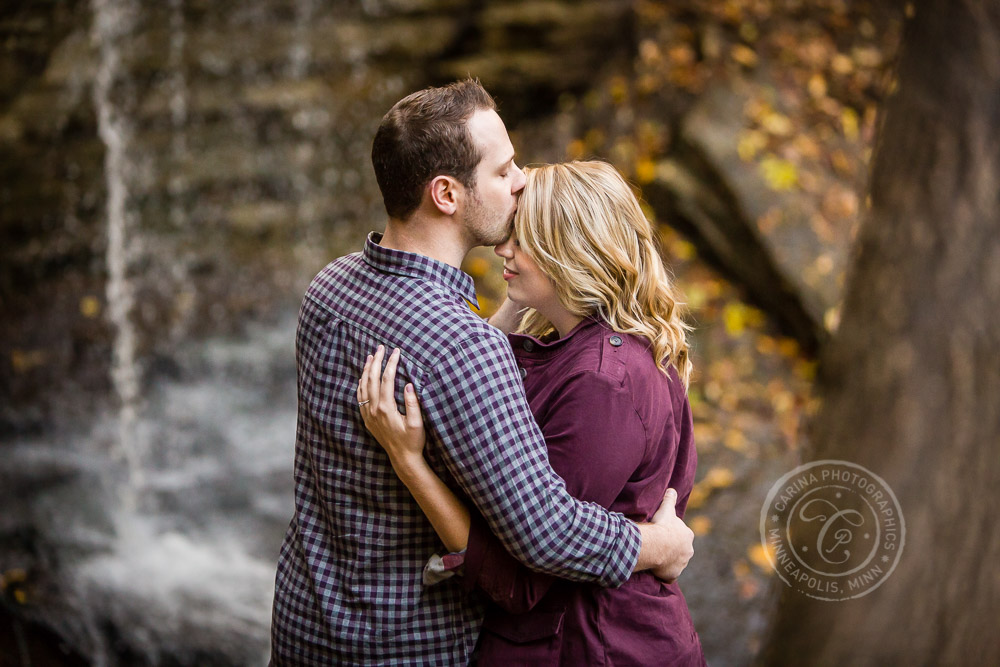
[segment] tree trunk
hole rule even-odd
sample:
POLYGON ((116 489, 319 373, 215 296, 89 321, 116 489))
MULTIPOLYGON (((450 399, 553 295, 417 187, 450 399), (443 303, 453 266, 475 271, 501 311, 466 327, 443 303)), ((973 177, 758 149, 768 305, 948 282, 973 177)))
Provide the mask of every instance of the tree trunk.
POLYGON ((872 209, 860 232, 839 331, 824 354, 821 387, 825 400, 815 426, 813 459, 840 459, 860 464, 884 478, 895 493, 906 521, 906 544, 896 568, 881 586, 862 597, 839 602, 819 601, 785 587, 771 634, 758 660, 766 664, 1000 664, 1000 569, 1000 532, 995 528, 1000 511, 1000 277, 1000 29, 1000 0, 918 0, 907 23, 896 93, 886 102, 871 181, 872 209))

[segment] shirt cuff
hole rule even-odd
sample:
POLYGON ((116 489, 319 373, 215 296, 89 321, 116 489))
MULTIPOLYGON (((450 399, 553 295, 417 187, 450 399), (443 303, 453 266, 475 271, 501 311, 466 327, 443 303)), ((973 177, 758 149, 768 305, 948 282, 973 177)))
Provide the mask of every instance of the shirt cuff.
POLYGON ((621 520, 621 527, 617 544, 619 557, 611 559, 605 571, 601 582, 604 587, 618 588, 630 578, 637 564, 642 541, 641 535, 638 525, 622 515, 621 520))
POLYGON ((435 554, 428 560, 424 567, 422 577, 422 582, 424 586, 431 586, 454 576, 460 573, 465 561, 465 551, 446 554, 442 556, 435 554))

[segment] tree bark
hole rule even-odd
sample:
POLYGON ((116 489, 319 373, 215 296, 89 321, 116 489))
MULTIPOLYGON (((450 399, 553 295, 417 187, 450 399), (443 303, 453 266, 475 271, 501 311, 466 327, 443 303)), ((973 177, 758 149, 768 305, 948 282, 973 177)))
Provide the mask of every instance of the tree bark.
POLYGON ((1000 664, 997 622, 1000 617, 1000 532, 996 528, 1000 477, 1000 229, 1000 0, 918 0, 907 22, 895 94, 886 102, 871 180, 872 209, 860 232, 838 333, 823 355, 821 384, 824 403, 814 428, 812 459, 841 459, 860 464, 883 477, 897 495, 906 523, 906 546, 893 574, 866 596, 841 602, 822 602, 785 587, 769 639, 758 659, 764 664, 1000 664))

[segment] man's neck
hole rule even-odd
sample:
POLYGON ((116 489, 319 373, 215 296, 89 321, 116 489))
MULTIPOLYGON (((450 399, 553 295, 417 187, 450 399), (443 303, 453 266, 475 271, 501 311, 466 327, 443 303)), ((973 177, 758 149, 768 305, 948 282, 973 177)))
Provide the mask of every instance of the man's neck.
POLYGON ((460 268, 463 260, 471 248, 459 238, 448 225, 414 215, 410 220, 402 221, 389 218, 380 245, 384 247, 423 255, 450 265, 456 268, 460 268))

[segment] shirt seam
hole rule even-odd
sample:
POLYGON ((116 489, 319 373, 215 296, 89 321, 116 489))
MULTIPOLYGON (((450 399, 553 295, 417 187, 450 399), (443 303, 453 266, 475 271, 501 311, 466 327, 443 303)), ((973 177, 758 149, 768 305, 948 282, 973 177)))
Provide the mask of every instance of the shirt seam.
MULTIPOLYGON (((473 340, 491 338, 495 336, 487 330, 466 331, 459 337, 455 338, 448 344, 439 348, 441 353, 429 358, 425 368, 411 357, 410 361, 420 368, 424 378, 433 373, 430 369, 441 366, 441 360, 453 355, 456 350, 460 350, 473 340)), ((313 304, 320 308, 329 316, 327 322, 334 321, 344 321, 377 339, 385 338, 387 342, 391 342, 387 337, 380 334, 364 323, 353 318, 346 317, 310 292, 305 295, 313 304)), ((493 327, 484 320, 474 315, 486 327, 493 327)), ((499 336, 505 340, 505 336, 497 329, 499 336)), ((438 285, 432 281, 426 281, 438 285)))

